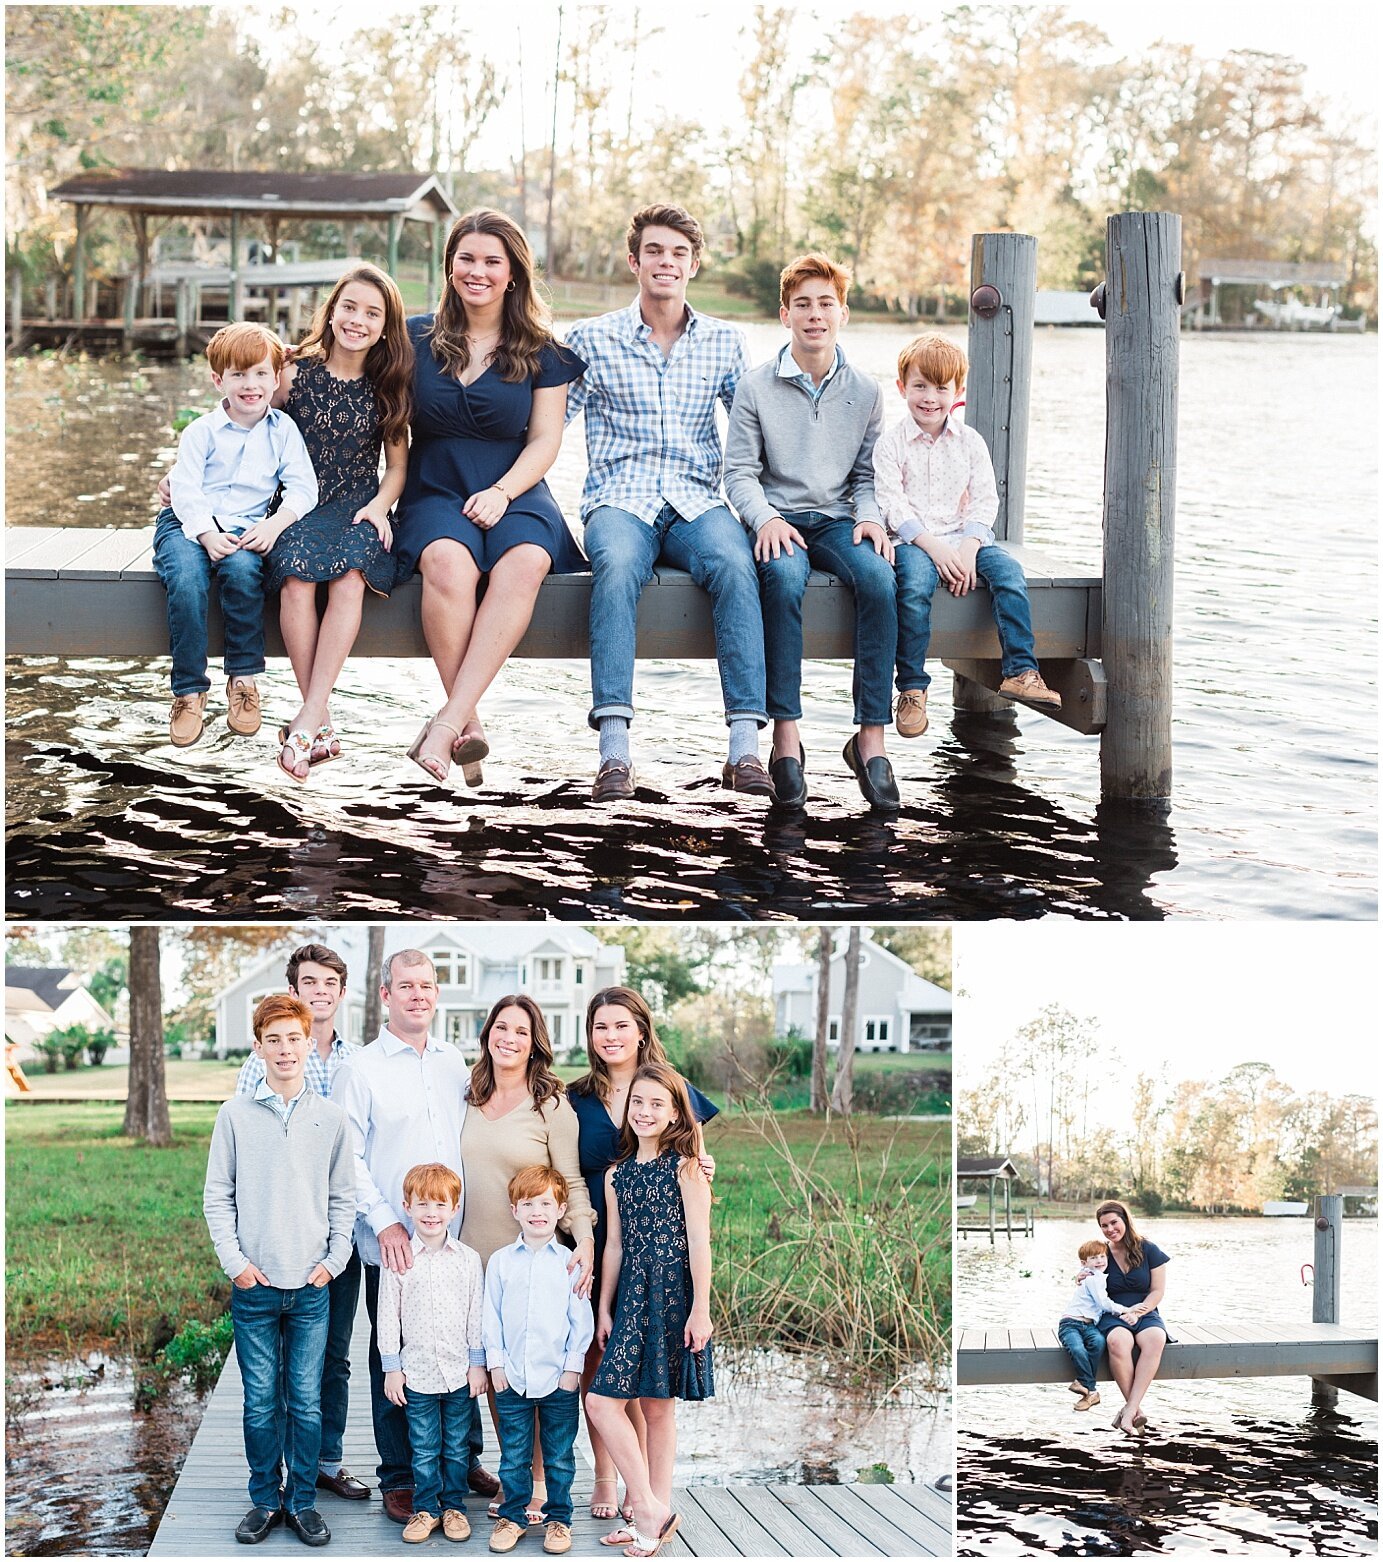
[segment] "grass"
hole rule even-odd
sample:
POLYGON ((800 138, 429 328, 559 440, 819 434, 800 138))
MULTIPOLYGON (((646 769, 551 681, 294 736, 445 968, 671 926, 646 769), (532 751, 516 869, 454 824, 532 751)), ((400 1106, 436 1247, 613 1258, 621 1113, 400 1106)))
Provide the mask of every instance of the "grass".
MULTIPOLYGON (((31 1064, 25 1069, 34 1097, 71 1099, 75 1098, 116 1100, 123 1103, 128 1091, 128 1068, 122 1065, 83 1066, 75 1070, 63 1069, 56 1073, 36 1072, 31 1064)), ((220 1102, 233 1094, 242 1060, 228 1062, 211 1059, 167 1059, 165 1063, 165 1081, 169 1100, 220 1102)))

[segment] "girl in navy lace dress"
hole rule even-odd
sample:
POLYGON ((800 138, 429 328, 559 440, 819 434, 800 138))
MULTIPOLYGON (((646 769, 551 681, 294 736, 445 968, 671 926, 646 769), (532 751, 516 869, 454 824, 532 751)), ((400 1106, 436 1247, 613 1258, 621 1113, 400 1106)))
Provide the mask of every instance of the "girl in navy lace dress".
POLYGON ((276 404, 283 405, 298 426, 312 458, 320 489, 319 505, 281 534, 266 561, 265 592, 280 592, 280 628, 303 700, 297 714, 280 731, 279 767, 294 781, 305 782, 313 765, 340 756, 328 709, 329 697, 359 631, 366 588, 387 597, 396 577, 389 513, 402 492, 406 475, 413 360, 401 296, 394 282, 374 265, 362 264, 343 276, 316 314, 311 329, 282 376, 276 404), (328 582, 328 605, 318 622, 317 586, 328 582))
POLYGON ((712 1393, 710 1351, 710 1187, 699 1161, 697 1124, 682 1077, 665 1062, 641 1065, 630 1084, 619 1161, 607 1176, 607 1223, 596 1336, 605 1352, 587 1397, 587 1414, 615 1461, 633 1508, 631 1557, 653 1557, 680 1522, 663 1493, 670 1492, 676 1440, 675 1399, 712 1393), (646 1453, 626 1412, 626 1401, 637 1397, 646 1425, 646 1453))

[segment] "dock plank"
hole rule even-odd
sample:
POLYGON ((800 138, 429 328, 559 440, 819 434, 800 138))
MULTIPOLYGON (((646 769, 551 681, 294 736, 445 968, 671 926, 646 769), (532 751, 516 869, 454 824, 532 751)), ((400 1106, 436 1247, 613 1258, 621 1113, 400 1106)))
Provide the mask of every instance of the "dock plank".
POLYGON ((949 1514, 944 1519, 908 1503, 893 1484, 876 1485, 860 1483, 848 1488, 858 1497, 895 1528, 914 1539, 925 1555, 945 1555, 952 1549, 953 1535, 949 1514))
MULTIPOLYGON (((909 1531, 907 1514, 912 1512, 899 1502, 903 1515, 901 1524, 875 1509, 862 1495, 863 1488, 852 1486, 825 1486, 814 1488, 814 1494, 838 1516, 885 1554, 890 1556, 935 1555, 932 1551, 923 1549, 923 1543, 909 1531)), ((951 1541, 947 1534, 943 1554, 950 1553, 951 1541)))
POLYGON ((841 1518, 825 1501, 820 1494, 834 1488, 795 1486, 775 1484, 768 1487, 774 1496, 807 1527, 830 1546, 836 1555, 844 1557, 866 1557, 890 1555, 888 1551, 874 1544, 845 1519, 841 1518))

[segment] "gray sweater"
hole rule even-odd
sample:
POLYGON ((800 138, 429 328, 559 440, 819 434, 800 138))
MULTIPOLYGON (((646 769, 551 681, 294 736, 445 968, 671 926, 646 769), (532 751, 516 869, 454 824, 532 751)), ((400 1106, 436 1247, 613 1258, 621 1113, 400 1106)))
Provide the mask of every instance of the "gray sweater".
POLYGON ((273 1107, 248 1095, 231 1098, 219 1108, 213 1131, 204 1192, 204 1214, 220 1263, 233 1280, 252 1261, 274 1286, 287 1290, 303 1287, 319 1261, 335 1276, 344 1270, 350 1258, 355 1206, 354 1152, 346 1116, 341 1107, 308 1090, 294 1108, 286 1127, 273 1107))
POLYGON ((773 515, 810 510, 854 522, 882 521, 874 493, 873 448, 882 427, 883 390, 877 382, 852 368, 844 358, 816 401, 802 386, 778 376, 779 354, 745 374, 739 382, 729 418, 725 456, 725 492, 742 521, 756 533, 773 515))

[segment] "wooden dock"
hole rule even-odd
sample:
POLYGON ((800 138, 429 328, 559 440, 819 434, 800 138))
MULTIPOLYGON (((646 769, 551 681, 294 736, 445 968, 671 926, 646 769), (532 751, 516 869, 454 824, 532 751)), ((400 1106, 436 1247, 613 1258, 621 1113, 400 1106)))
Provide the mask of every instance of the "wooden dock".
MULTIPOLYGON (((167 655, 165 596, 152 564, 152 528, 107 529, 32 527, 6 530, 6 651, 7 655, 147 657, 167 655)), ((1063 696, 1064 708, 1054 719, 1085 734, 1102 731, 1106 714, 1105 683, 1100 667, 1102 581, 1067 570, 1037 550, 1017 544, 1002 544, 1024 564, 1030 595, 1036 645, 1044 676, 1063 696)), ((709 597, 682 571, 660 568, 639 603, 638 656, 645 658, 709 658, 715 654, 709 597)), ((932 655, 983 687, 996 688, 1000 680, 997 641, 987 594, 982 587, 961 600, 939 591, 933 609, 932 655)), ((541 588, 533 620, 516 653, 530 658, 588 658, 589 574, 550 577, 541 588)), ((369 598, 353 656, 426 657, 421 621, 421 580, 416 576, 384 600, 369 598)), ((804 645, 810 657, 850 659, 853 655, 854 595, 831 576, 813 573, 803 602, 804 645)), ((284 655, 275 612, 266 614, 268 655, 284 655)), ((212 606, 212 655, 220 652, 219 611, 212 606)))
MULTIPOLYGON (((953 1552, 951 1498, 923 1484, 794 1486, 736 1484, 676 1489, 673 1502, 683 1518, 679 1532, 663 1554, 672 1557, 897 1557, 944 1556, 953 1552)), ((248 1508, 241 1424, 241 1379, 233 1350, 207 1408, 148 1554, 160 1558, 243 1555, 232 1533, 248 1508)), ((318 1506, 332 1533, 329 1555, 418 1555, 423 1548, 403 1544, 401 1527, 385 1518, 376 1493, 369 1502, 347 1502, 321 1491, 318 1506)), ((346 1467, 373 1486, 376 1455, 372 1436, 366 1359, 369 1323, 362 1305, 357 1317, 352 1353, 351 1399, 344 1451, 346 1467)), ((573 1556, 621 1556, 598 1542, 613 1525, 590 1518, 591 1465, 583 1430, 574 1493, 573 1556)), ((474 1529, 468 1551, 484 1555, 489 1526, 483 1499, 470 1497, 466 1506, 474 1529)), ((257 1554, 303 1556, 303 1546, 282 1526, 257 1548, 257 1554)), ((530 1530, 515 1555, 541 1557, 541 1530, 530 1530)), ((499 1469, 488 1413, 485 1418, 487 1468, 499 1469)), ((429 1545, 433 1553, 452 1550, 438 1535, 429 1545)))
MULTIPOLYGON (((1313 1323, 1278 1332, 1226 1324, 1209 1326, 1172 1323, 1177 1342, 1167 1345, 1158 1375, 1159 1381, 1244 1376, 1306 1376, 1320 1378, 1376 1401, 1378 1345, 1376 1336, 1339 1324, 1313 1323)), ((1071 1362, 1052 1327, 967 1328, 961 1331, 956 1352, 956 1382, 960 1387, 1067 1382, 1073 1377, 1071 1362)), ((1112 1381, 1107 1353, 1102 1359, 1097 1376, 1112 1381)))

